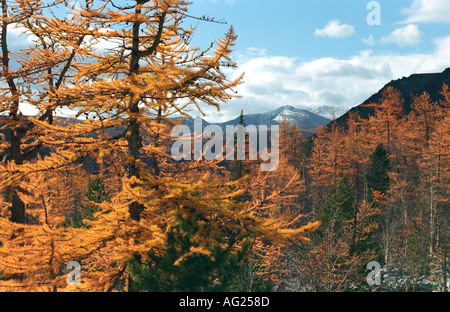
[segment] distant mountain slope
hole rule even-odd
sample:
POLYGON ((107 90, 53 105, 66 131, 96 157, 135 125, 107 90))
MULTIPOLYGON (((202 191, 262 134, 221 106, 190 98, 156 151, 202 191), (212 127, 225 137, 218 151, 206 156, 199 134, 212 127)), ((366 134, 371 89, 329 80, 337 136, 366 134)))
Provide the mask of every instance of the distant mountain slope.
MULTIPOLYGON (((290 106, 287 105, 265 113, 255 114, 244 114, 244 124, 257 126, 264 125, 270 126, 273 125, 279 125, 282 120, 285 120, 291 122, 296 122, 301 129, 303 130, 305 137, 311 137, 316 131, 318 126, 326 126, 331 120, 305 109, 301 109, 290 106)), ((211 124, 218 125, 222 128, 225 134, 226 126, 238 126, 241 117, 237 117, 234 119, 220 123, 209 122, 201 118, 203 128, 211 124)), ((188 118, 184 118, 182 124, 187 125, 193 133, 194 127, 194 119, 188 118)))
POLYGON ((448 68, 441 73, 418 74, 414 74, 408 77, 404 77, 400 79, 392 81, 386 85, 378 92, 373 95, 361 104, 353 108, 347 113, 336 119, 337 124, 345 124, 349 117, 349 112, 357 112, 361 118, 366 119, 374 112, 373 108, 366 107, 365 105, 371 103, 376 103, 381 99, 383 90, 389 86, 396 88, 402 94, 404 101, 404 107, 405 113, 409 113, 411 110, 411 105, 413 101, 413 96, 422 94, 424 92, 428 92, 432 100, 437 101, 443 97, 440 94, 443 84, 445 83, 450 86, 450 68, 448 68))
MULTIPOLYGON (((291 122, 295 122, 303 129, 312 129, 317 128, 318 125, 323 126, 329 123, 331 121, 310 111, 303 109, 296 108, 292 106, 284 106, 275 110, 264 113, 258 114, 250 114, 246 115, 244 111, 244 123, 247 125, 278 125, 281 121, 285 120, 291 122)), ((235 126, 239 124, 239 117, 234 119, 220 124, 218 125, 224 126, 231 125, 235 126)))
POLYGON ((311 108, 305 108, 305 109, 330 120, 333 120, 338 118, 345 114, 350 108, 349 107, 345 107, 325 106, 319 106, 321 107, 311 108))

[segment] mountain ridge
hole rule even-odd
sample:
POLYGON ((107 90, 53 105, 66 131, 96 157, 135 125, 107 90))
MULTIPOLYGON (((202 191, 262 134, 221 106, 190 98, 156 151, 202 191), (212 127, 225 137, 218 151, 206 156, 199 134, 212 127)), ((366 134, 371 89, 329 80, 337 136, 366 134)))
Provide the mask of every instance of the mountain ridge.
MULTIPOLYGON (((243 114, 244 125, 252 125, 259 126, 264 125, 268 126, 275 125, 279 125, 281 121, 285 120, 291 122, 296 122, 299 127, 303 130, 306 137, 313 135, 317 129, 317 126, 326 126, 331 120, 305 109, 298 108, 291 105, 284 105, 268 112, 256 114, 243 114)), ((203 127, 210 125, 219 125, 225 133, 227 126, 237 126, 240 122, 240 116, 235 118, 224 122, 209 122, 202 118, 201 119, 203 127)), ((182 124, 188 126, 192 132, 194 128, 194 119, 190 118, 183 118, 182 124)))
POLYGON ((388 83, 376 93, 371 96, 362 103, 352 108, 346 113, 336 119, 336 123, 340 125, 345 125, 351 113, 356 113, 363 119, 368 119, 374 112, 374 108, 367 107, 367 104, 376 103, 382 98, 382 92, 388 87, 393 87, 401 93, 404 100, 404 111, 407 115, 412 109, 411 107, 414 97, 423 93, 428 92, 432 101, 436 101, 437 102, 442 99, 441 91, 444 83, 450 86, 450 68, 446 68, 443 72, 437 73, 427 73, 413 74, 409 76, 394 80, 392 80, 388 83))
MULTIPOLYGON (((244 114, 243 116, 245 125, 278 125, 283 120, 291 122, 298 122, 299 127, 307 129, 316 128, 318 124, 322 126, 330 122, 330 120, 326 118, 307 110, 295 107, 291 105, 285 105, 268 112, 257 114, 244 114)), ((231 125, 235 126, 239 124, 240 117, 235 117, 237 118, 217 124, 222 126, 231 125)))

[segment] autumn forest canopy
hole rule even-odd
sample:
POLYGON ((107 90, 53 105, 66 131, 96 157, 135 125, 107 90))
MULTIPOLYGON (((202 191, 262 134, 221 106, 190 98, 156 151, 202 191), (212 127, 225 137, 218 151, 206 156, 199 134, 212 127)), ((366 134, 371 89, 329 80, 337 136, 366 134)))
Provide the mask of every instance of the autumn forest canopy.
MULTIPOLYGON (((392 291, 447 290, 450 205, 450 91, 446 84, 439 85, 440 95, 436 99, 426 92, 412 95, 411 109, 405 111, 403 95, 393 87, 384 88, 380 100, 365 105, 374 113, 363 117, 351 112, 345 123, 332 122, 325 127, 319 127, 312 138, 305 138, 297 124, 284 121, 280 123, 279 164, 275 171, 260 171, 264 159, 177 161, 171 156, 171 147, 176 141, 170 133, 181 121, 177 116, 190 117, 193 112, 202 114, 205 107, 219 108, 238 95, 234 89, 245 81, 245 74, 231 80, 226 74, 229 68, 237 68, 232 52, 238 37, 233 28, 209 46, 198 48, 192 45, 196 23, 215 23, 211 20, 195 19, 189 12, 189 2, 180 0, 79 1, 75 7, 71 1, 1 1, 0 111, 0 291, 328 291, 392 291), (367 264, 374 261, 380 264, 386 277, 381 284, 369 285, 367 264), (8 42, 11 29, 21 29, 28 39, 26 49, 8 42), (21 109, 26 104, 39 113, 33 116, 23 115, 21 109), (59 111, 71 112, 72 119, 56 117, 59 111), (71 275, 76 267, 82 275, 71 275)), ((247 155, 251 146, 249 134, 245 139, 247 155)), ((245 126, 245 113, 239 122, 245 126)))

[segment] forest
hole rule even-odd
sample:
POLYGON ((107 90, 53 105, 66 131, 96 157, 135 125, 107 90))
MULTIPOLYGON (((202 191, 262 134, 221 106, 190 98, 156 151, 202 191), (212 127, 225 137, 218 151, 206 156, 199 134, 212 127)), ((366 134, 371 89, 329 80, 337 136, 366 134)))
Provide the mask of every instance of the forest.
POLYGON ((205 106, 218 108, 237 95, 235 88, 245 81, 245 74, 229 80, 226 69, 237 67, 231 56, 237 37, 233 28, 204 50, 192 46, 196 28, 187 26, 189 2, 182 0, 137 0, 119 4, 113 1, 80 0, 75 9, 69 1, 1 0, 0 107, 0 292, 202 292, 225 291, 247 292, 268 291, 293 292, 448 291, 450 219, 450 91, 447 85, 437 86, 441 91, 440 99, 431 98, 428 93, 414 95, 410 113, 405 111, 401 92, 388 86, 379 101, 366 105, 375 112, 366 119, 352 113, 345 124, 332 123, 318 129, 313 138, 305 138, 296 123, 280 123, 279 162, 277 171, 260 171, 262 160, 222 160, 176 161, 171 157, 172 131, 182 120, 173 116, 189 118, 193 111, 202 113, 205 106), (8 42, 11 29, 19 29, 27 36, 28 47, 18 49, 8 42), (380 264, 374 283, 369 283, 370 263, 380 264), (24 106, 33 108, 36 114, 32 116, 22 112, 24 106), (72 12, 62 18, 62 11, 72 12), (70 117, 57 116, 61 111, 70 117))

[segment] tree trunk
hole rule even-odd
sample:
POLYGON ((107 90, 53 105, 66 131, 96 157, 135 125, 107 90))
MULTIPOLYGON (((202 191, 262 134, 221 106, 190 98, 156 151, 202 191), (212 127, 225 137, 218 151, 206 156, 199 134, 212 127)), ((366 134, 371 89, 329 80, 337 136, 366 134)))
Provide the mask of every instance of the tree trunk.
MULTIPOLYGON (((139 168, 137 163, 142 142, 140 131, 140 124, 136 117, 139 113, 139 100, 137 100, 132 95, 130 105, 130 111, 131 115, 129 127, 128 146, 128 152, 131 157, 131 160, 129 164, 129 173, 131 177, 139 178, 140 176, 139 168)), ((138 75, 140 70, 139 63, 140 58, 139 54, 140 36, 139 32, 140 30, 141 22, 135 21, 133 24, 133 29, 132 48, 130 58, 129 76, 138 75)), ((132 202, 129 207, 129 211, 131 219, 136 221, 140 221, 140 214, 144 207, 139 202, 132 202)), ((142 13, 137 1, 135 8, 135 12, 137 15, 142 13)))
MULTIPOLYGON (((139 113, 139 100, 135 98, 134 94, 132 94, 130 102, 130 117, 128 143, 128 152, 131 157, 131 161, 129 163, 129 176, 139 178, 140 176, 140 170, 137 163, 142 145, 142 140, 140 132, 140 124, 136 117, 139 113)), ((136 20, 133 24, 132 37, 132 46, 130 58, 129 76, 138 75, 140 70, 139 64, 140 58, 139 52, 140 36, 139 32, 142 23, 136 20)), ((144 208, 142 204, 136 201, 135 201, 130 204, 128 208, 131 219, 138 222, 140 221, 140 215, 144 208)), ((128 274, 128 292, 133 292, 137 291, 134 286, 135 285, 130 274, 128 274)), ((141 13, 140 1, 136 1, 135 12, 137 15, 141 13)), ((137 253, 132 256, 135 261, 140 262, 140 257, 137 253)))
POLYGON ((443 292, 447 292, 447 253, 448 243, 446 240, 444 243, 444 255, 443 272, 443 292))
MULTIPOLYGON (((13 186, 11 189, 11 205, 12 203, 11 212, 11 221, 24 224, 26 223, 26 218, 25 205, 19 196, 17 192, 18 190, 18 186, 13 186)), ((11 140, 10 145, 10 154, 11 160, 15 162, 16 165, 23 165, 23 158, 21 152, 21 137, 22 135, 20 129, 10 130, 10 136, 11 140)), ((17 115, 13 115, 9 114, 14 120, 17 119, 17 115)), ((17 105, 18 108, 18 102, 17 105)))
MULTIPOLYGON (((3 21, 1 28, 1 48, 2 76, 4 76, 10 92, 12 96, 11 108, 9 114, 10 123, 19 122, 19 92, 10 71, 9 62, 9 52, 7 44, 7 39, 8 25, 11 22, 7 22, 8 18, 8 5, 6 0, 2 0, 1 5, 3 21)), ((18 128, 9 130, 10 134, 10 158, 18 165, 22 165, 23 159, 21 152, 21 141, 23 134, 23 129, 19 126, 18 128)), ((26 223, 25 212, 25 205, 18 195, 17 192, 16 187, 11 187, 11 201, 12 205, 11 210, 11 221, 19 223, 26 223)))
POLYGON ((356 245, 356 234, 358 222, 358 202, 355 202, 354 215, 353 223, 352 236, 351 243, 349 251, 349 255, 352 257, 355 253, 356 245))
POLYGON ((12 204, 11 211, 11 221, 14 222, 24 224, 26 223, 26 218, 25 205, 18 195, 16 189, 12 189, 12 195, 11 193, 12 201, 11 199, 12 204))
POLYGON ((429 171, 429 181, 430 185, 429 189, 430 193, 429 203, 430 211, 430 237, 429 248, 429 252, 430 260, 434 253, 435 244, 436 240, 436 212, 434 200, 434 181, 432 173, 432 168, 430 168, 429 171))

